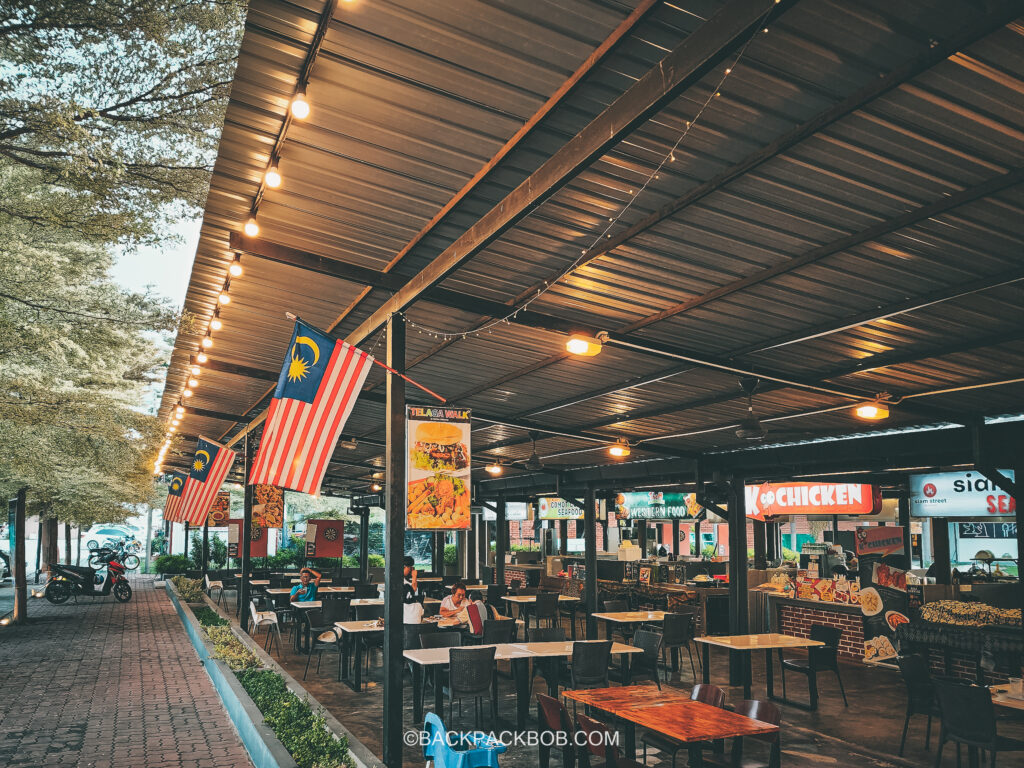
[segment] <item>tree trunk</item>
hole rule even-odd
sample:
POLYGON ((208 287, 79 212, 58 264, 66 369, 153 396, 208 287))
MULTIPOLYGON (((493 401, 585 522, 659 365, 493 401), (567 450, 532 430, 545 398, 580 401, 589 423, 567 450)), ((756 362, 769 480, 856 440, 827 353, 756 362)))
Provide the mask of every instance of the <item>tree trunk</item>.
POLYGON ((65 524, 65 551, 64 564, 71 565, 71 525, 67 521, 65 524))
POLYGON ((58 521, 56 517, 49 517, 40 520, 40 543, 42 550, 42 568, 49 573, 49 564, 59 562, 58 531, 58 521))

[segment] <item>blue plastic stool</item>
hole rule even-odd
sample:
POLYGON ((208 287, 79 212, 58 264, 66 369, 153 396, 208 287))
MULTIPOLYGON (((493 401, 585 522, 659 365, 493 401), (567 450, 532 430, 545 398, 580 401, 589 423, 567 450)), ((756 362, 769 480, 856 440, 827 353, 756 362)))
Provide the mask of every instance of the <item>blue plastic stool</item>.
POLYGON ((499 768, 498 756, 506 751, 507 747, 499 741, 493 740, 482 733, 449 734, 439 717, 433 713, 428 713, 425 718, 424 729, 425 736, 424 757, 429 761, 433 761, 434 768, 499 768), (449 746, 449 739, 454 743, 449 746))

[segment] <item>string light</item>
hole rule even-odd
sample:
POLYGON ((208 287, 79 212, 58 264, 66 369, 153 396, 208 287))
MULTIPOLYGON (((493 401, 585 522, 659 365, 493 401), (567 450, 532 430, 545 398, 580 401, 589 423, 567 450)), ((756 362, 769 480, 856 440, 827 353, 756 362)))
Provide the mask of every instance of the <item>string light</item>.
POLYGON ((203 348, 208 349, 213 346, 213 341, 208 330, 207 335, 202 338, 201 344, 203 348))
POLYGON ((240 277, 243 273, 243 269, 241 265, 241 254, 236 253, 234 259, 228 269, 230 276, 235 277, 240 277))
MULTIPOLYGON (((208 356, 202 350, 197 354, 196 359, 198 363, 203 364, 208 361, 208 356)), ((211 343, 212 346, 212 340, 211 343)))
POLYGON ((290 104, 290 109, 294 118, 301 120, 307 118, 310 112, 310 105, 306 99, 305 88, 301 88, 294 96, 290 104))
POLYGON ((176 408, 176 415, 179 417, 183 416, 185 413, 184 407, 183 406, 179 404, 176 408))
POLYGON ((198 380, 194 378, 189 378, 188 383, 189 387, 194 388, 198 386, 198 380))
MULTIPOLYGON (((724 83, 731 76, 756 36, 757 25, 754 31, 741 47, 731 62, 723 71, 718 81, 712 88, 692 119, 684 121, 685 127, 667 153, 638 188, 628 188, 628 199, 616 215, 610 218, 601 231, 594 235, 591 245, 580 249, 580 256, 553 280, 545 281, 544 287, 537 289, 536 293, 506 315, 489 320, 468 331, 447 331, 412 321, 404 312, 393 313, 399 317, 403 317, 409 326, 434 338, 446 341, 481 335, 500 323, 508 324, 516 318, 519 312, 524 310, 552 288, 563 277, 572 273, 599 244, 612 238, 611 230, 630 209, 654 179, 660 179, 660 172, 667 163, 675 162, 677 150, 714 100, 721 95, 724 83)), ((761 23, 766 23, 774 5, 780 1, 776 0, 765 14, 761 23)), ((769 27, 765 26, 762 31, 767 33, 769 27)))
POLYGON ((282 182, 282 178, 276 162, 273 162, 264 174, 264 181, 267 187, 274 189, 279 188, 282 182))
POLYGON ((254 237, 258 236, 260 229, 255 217, 251 217, 244 223, 243 230, 246 235, 250 237, 254 237))
POLYGON ((492 463, 485 466, 485 470, 490 474, 496 476, 502 474, 503 468, 501 464, 497 463, 492 463))
POLYGON ((189 398, 193 396, 193 392, 191 389, 187 388, 183 390, 182 395, 187 398, 189 398))
POLYGON ((218 297, 218 302, 222 305, 226 305, 230 303, 231 299, 229 292, 230 288, 230 279, 228 279, 218 297))
POLYGON ((220 331, 223 327, 223 323, 220 318, 220 311, 219 306, 215 311, 214 315, 210 323, 210 328, 214 331, 220 331))

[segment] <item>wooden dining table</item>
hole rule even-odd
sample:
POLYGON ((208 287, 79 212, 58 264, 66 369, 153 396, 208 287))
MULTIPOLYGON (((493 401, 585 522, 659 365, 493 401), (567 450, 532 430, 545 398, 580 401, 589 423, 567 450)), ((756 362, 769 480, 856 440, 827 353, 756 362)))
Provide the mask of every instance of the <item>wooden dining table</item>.
MULTIPOLYGON (((711 645, 744 653, 743 672, 744 698, 750 700, 752 679, 751 654, 762 649, 765 654, 767 695, 771 699, 776 699, 774 692, 774 676, 772 654, 773 650, 824 646, 823 642, 806 638, 773 633, 727 636, 704 636, 695 638, 695 642, 702 644, 703 668, 703 683, 710 683, 709 665, 711 645)), ((811 692, 812 697, 810 706, 784 699, 786 704, 805 709, 816 709, 817 703, 813 686, 811 692)))
MULTIPOLYGON (((681 690, 667 686, 659 690, 655 684, 642 684, 593 689, 569 690, 561 692, 564 698, 590 707, 617 718, 621 712, 649 706, 654 702, 660 703, 682 703, 690 700, 689 695, 681 690)), ((624 748, 628 757, 635 755, 635 729, 632 723, 626 723, 625 731, 626 741, 624 748)))
POLYGON ((595 613, 592 617, 605 623, 606 638, 610 639, 612 634, 612 624, 631 625, 649 623, 659 623, 663 621, 666 611, 627 611, 620 612, 595 613))

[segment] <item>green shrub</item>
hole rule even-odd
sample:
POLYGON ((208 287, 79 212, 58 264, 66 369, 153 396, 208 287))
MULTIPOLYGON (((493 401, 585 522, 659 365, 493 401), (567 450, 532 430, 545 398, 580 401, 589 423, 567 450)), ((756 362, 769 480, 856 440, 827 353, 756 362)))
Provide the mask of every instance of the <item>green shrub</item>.
POLYGON ((342 558, 342 567, 349 568, 355 568, 359 567, 359 558, 355 556, 351 555, 344 555, 342 558))
POLYGON ((205 605, 193 609, 193 613, 201 625, 205 627, 216 626, 229 626, 229 621, 221 617, 218 613, 207 606, 205 605))
POLYGON ((155 572, 159 573, 170 574, 182 573, 189 568, 189 559, 183 555, 162 555, 156 558, 154 566, 155 572))
POLYGON ((457 565, 457 552, 456 545, 452 544, 445 545, 443 554, 444 560, 444 564, 452 566, 457 565))
POLYGON ((370 567, 381 568, 385 567, 385 560, 383 555, 371 554, 368 557, 368 566, 370 567))
POLYGON ((270 670, 251 670, 238 673, 237 677, 264 716, 266 722, 291 755, 300 768, 337 768, 354 765, 348 754, 348 745, 345 739, 336 739, 327 728, 323 717, 313 712, 307 701, 301 699, 289 690, 281 677, 270 670))
POLYGON ((178 575, 170 579, 176 588, 181 599, 189 603, 202 603, 205 592, 203 579, 189 579, 182 575, 178 575))
POLYGON ((238 671, 257 668, 261 666, 261 662, 234 634, 229 626, 208 626, 206 631, 214 645, 213 657, 224 662, 234 671, 238 671))

